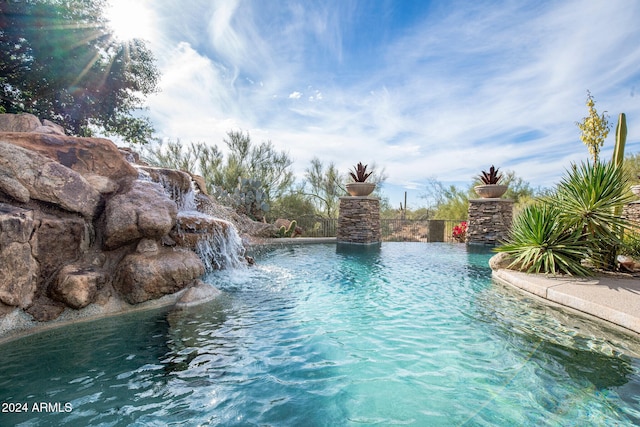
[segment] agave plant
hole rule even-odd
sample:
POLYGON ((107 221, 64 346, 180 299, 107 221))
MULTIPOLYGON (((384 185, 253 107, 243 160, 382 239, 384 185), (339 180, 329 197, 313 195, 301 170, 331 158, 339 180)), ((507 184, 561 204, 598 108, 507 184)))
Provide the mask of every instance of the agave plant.
POLYGON ((489 172, 483 171, 479 177, 483 184, 488 185, 494 185, 500 182, 502 178, 502 174, 499 174, 499 168, 496 168, 492 165, 489 170, 489 172))
POLYGON ((538 203, 525 207, 514 220, 506 243, 495 249, 500 252, 505 252, 513 256, 514 260, 511 266, 517 266, 520 270, 532 273, 566 274, 578 276, 587 276, 591 274, 590 270, 581 264, 585 256, 585 237, 579 228, 567 229, 563 224, 556 220, 560 212, 557 207, 547 203, 538 203))
POLYGON ((373 172, 371 172, 367 173, 366 170, 368 165, 364 165, 360 162, 355 166, 354 167, 354 172, 349 172, 350 175, 354 181, 355 182, 366 182, 366 180, 370 177, 373 172))

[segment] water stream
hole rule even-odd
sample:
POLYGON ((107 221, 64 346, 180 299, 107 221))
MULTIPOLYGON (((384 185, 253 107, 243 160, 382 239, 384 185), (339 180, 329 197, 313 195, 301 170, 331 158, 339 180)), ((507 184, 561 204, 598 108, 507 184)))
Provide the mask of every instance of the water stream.
POLYGON ((197 189, 192 179, 189 188, 186 192, 176 183, 163 174, 158 174, 158 181, 154 181, 150 174, 143 169, 139 169, 140 179, 155 182, 161 185, 166 195, 175 202, 178 208, 178 219, 176 227, 177 237, 187 246, 194 250, 201 259, 207 272, 228 268, 238 268, 246 265, 245 250, 242 240, 234 224, 226 220, 214 217, 199 211, 196 199, 197 189))

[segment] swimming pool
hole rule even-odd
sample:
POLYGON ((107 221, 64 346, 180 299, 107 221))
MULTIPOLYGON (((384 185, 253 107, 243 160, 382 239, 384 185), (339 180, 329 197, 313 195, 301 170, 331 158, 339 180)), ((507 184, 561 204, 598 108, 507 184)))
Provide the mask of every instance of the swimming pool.
POLYGON ((378 248, 352 250, 331 245, 307 245, 264 250, 254 268, 212 273, 206 280, 225 291, 221 299, 187 310, 164 309, 81 323, 17 340, 0 347, 0 400, 7 411, 0 413, 0 425, 220 425, 326 426, 343 425, 441 425, 445 426, 634 425, 640 423, 640 366, 638 341, 595 323, 547 306, 491 281, 487 262, 492 253, 455 244, 384 243, 378 248), (17 413, 6 404, 27 404, 27 412, 17 413), (32 406, 41 402, 51 411, 35 412, 32 406))

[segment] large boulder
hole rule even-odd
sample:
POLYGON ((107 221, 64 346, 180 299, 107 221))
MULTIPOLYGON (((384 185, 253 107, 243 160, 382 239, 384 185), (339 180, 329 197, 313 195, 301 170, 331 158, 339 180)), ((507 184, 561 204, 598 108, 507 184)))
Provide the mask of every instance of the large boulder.
POLYGON ((194 283, 194 281, 204 274, 204 266, 197 255, 193 251, 164 248, 160 248, 157 252, 151 253, 147 252, 143 253, 138 252, 127 255, 118 265, 114 284, 115 289, 120 292, 126 301, 131 304, 136 304, 177 292, 194 283))
POLYGON ((20 114, 0 114, 0 132, 33 132, 42 125, 39 119, 34 115, 26 113, 20 114))
POLYGON ((38 264, 32 255, 29 240, 33 232, 35 225, 32 211, 19 208, 6 204, 0 203, 0 302, 10 306, 26 307, 30 304, 35 293, 38 274, 38 264))
POLYGON ((186 308, 205 303, 221 296, 222 292, 217 288, 212 285, 205 283, 200 280, 196 280, 196 284, 185 291, 185 292, 176 303, 176 307, 181 308, 186 308))
POLYGON ((37 284, 38 266, 31 254, 31 249, 29 243, 12 242, 0 248, 0 301, 5 304, 11 306, 16 306, 24 308, 30 304, 35 293, 37 284))
POLYGON ((38 211, 34 217, 36 221, 33 235, 30 240, 32 252, 40 267, 40 277, 39 281, 45 288, 59 269, 64 266, 81 259, 88 250, 90 244, 94 237, 90 225, 77 216, 56 216, 38 211))
POLYGON ((63 127, 45 119, 41 123, 39 119, 34 115, 26 113, 22 113, 18 114, 0 114, 0 132, 33 132, 65 135, 65 131, 63 127))
POLYGON ((52 203, 66 210, 79 213, 85 217, 92 218, 95 214, 101 199, 100 193, 93 188, 81 175, 74 171, 49 158, 3 141, 0 133, 0 190, 19 202, 26 203, 31 199, 52 203))
POLYGON ((50 291, 51 297, 55 300, 59 301, 70 307, 76 309, 80 309, 85 307, 94 301, 98 291, 107 282, 107 276, 104 271, 96 267, 71 264, 65 267, 58 273, 57 278, 50 291))
POLYGON ((106 204, 105 213, 104 246, 108 249, 113 249, 135 241, 143 237, 160 238, 169 233, 175 224, 178 210, 177 205, 164 194, 162 187, 155 183, 143 181, 134 181, 127 192, 113 196, 106 204))
POLYGON ((84 176, 98 175, 106 177, 117 182, 122 179, 137 179, 138 172, 123 156, 117 147, 112 141, 102 138, 84 138, 52 134, 36 133, 12 132, 14 133, 0 133, 0 141, 21 147, 49 158, 84 176))
POLYGON ((185 172, 179 170, 164 168, 145 166, 137 166, 141 176, 161 185, 172 200, 174 200, 181 210, 196 210, 195 195, 192 186, 192 182, 191 175, 185 172))

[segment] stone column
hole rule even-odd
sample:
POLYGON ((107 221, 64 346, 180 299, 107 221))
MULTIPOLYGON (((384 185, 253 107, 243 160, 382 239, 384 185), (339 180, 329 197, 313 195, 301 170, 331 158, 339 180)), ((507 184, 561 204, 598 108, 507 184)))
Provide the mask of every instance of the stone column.
POLYGON ((340 203, 337 233, 337 243, 372 244, 381 243, 380 212, 379 199, 371 197, 358 197, 353 196, 340 198, 340 203))
POLYGON ((466 235, 466 243, 477 244, 497 245, 506 238, 512 223, 513 215, 513 200, 497 198, 488 198, 484 199, 475 199, 469 200, 469 204, 468 227, 466 235))

